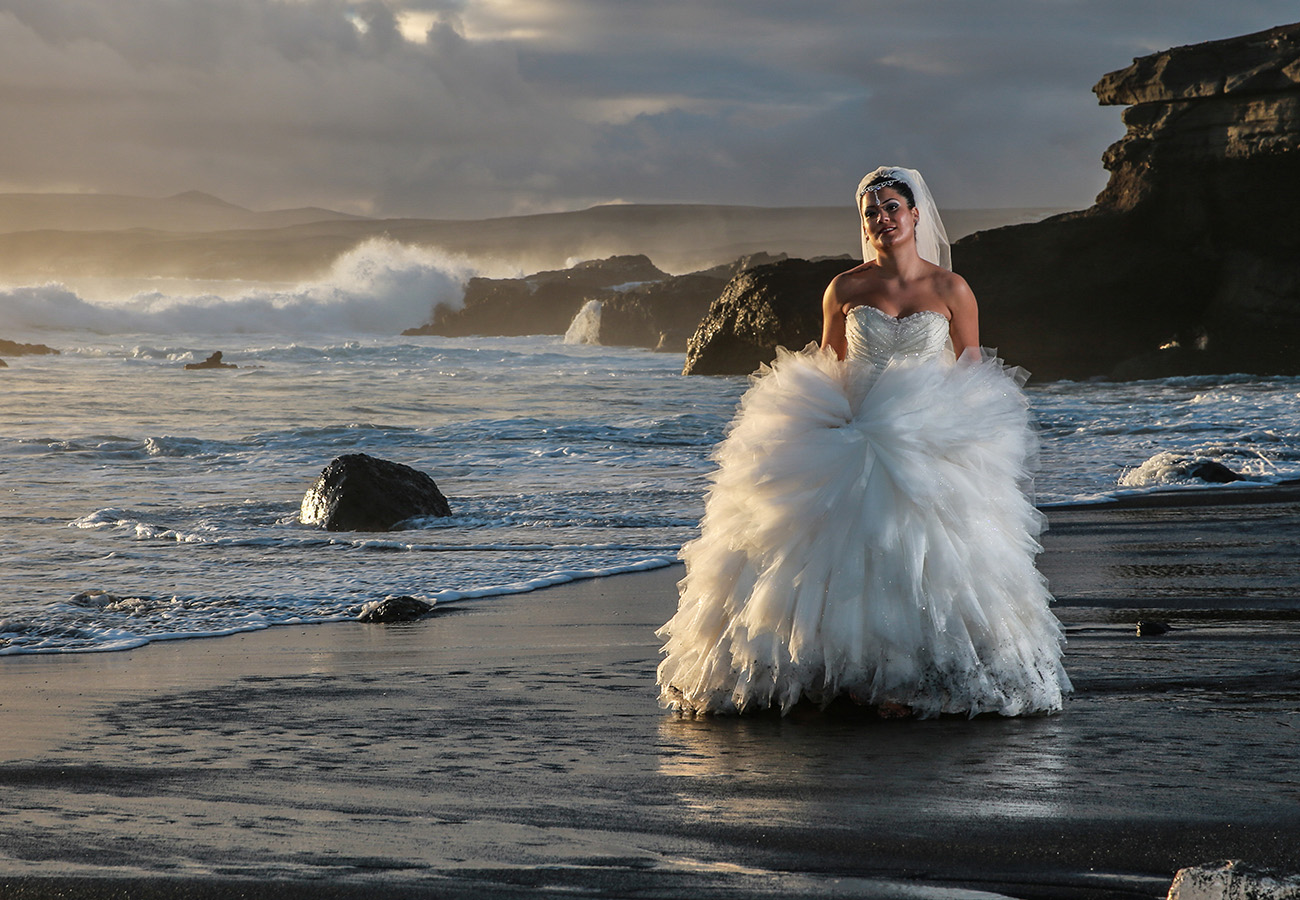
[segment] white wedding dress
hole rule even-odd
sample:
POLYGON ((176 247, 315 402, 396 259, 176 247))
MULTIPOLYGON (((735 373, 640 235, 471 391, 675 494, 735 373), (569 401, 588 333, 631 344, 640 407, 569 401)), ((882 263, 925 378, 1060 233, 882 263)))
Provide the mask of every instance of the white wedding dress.
POLYGON ((681 550, 686 567, 677 614, 656 633, 665 640, 658 678, 663 705, 690 713, 731 713, 776 708, 784 712, 803 699, 822 706, 841 694, 865 705, 902 704, 921 717, 945 713, 1017 715, 1058 711, 1070 684, 1060 661, 1064 640, 1046 584, 1034 563, 1045 520, 1026 496, 1036 445, 1019 371, 973 351, 954 361, 946 317, 931 311, 897 319, 871 307, 856 307, 847 316, 848 358, 841 363, 831 350, 780 351, 772 367, 756 377, 715 456, 717 465, 698 537, 681 550))

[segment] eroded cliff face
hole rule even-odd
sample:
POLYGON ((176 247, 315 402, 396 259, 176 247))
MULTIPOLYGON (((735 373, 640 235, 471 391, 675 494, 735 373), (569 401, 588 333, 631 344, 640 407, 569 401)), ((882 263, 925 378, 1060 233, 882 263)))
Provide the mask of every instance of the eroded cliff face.
POLYGON ((1098 198, 1098 205, 1117 210, 1131 210, 1158 196, 1159 188, 1172 186, 1180 173, 1192 174, 1205 167, 1216 168, 1229 161, 1254 161, 1294 153, 1300 141, 1300 23, 1242 37, 1183 47, 1136 59, 1131 66, 1104 76, 1093 89, 1102 105, 1127 105, 1123 118, 1128 134, 1105 152, 1104 165, 1112 174, 1109 185, 1098 198))
MULTIPOLYGON (((1033 223, 977 232, 953 245, 954 269, 969 281, 980 302, 982 340, 1038 378, 1139 377, 1211 373, 1300 374, 1300 229, 1295 223, 1300 204, 1300 23, 1255 34, 1173 49, 1134 60, 1131 66, 1104 76, 1094 89, 1103 104, 1123 105, 1127 134, 1104 153, 1103 163, 1112 176, 1092 208, 1033 223)), ((719 299, 697 334, 687 360, 686 372, 743 372, 753 352, 724 361, 730 342, 719 299)), ((773 271, 771 290, 795 290, 815 297, 826 284, 789 285, 773 271)), ((761 346, 759 356, 779 341, 772 335, 747 334, 746 344, 761 346)), ((818 336, 808 328, 788 345, 818 336)))
POLYGON ((954 246, 954 267, 969 280, 981 300, 987 335, 1000 342, 1006 356, 1047 377, 1113 376, 1121 378, 1228 372, 1291 374, 1300 372, 1300 230, 1293 225, 1300 202, 1300 23, 1241 37, 1173 49, 1135 60, 1131 66, 1104 76, 1093 89, 1103 104, 1123 105, 1127 134, 1103 154, 1111 178, 1092 209, 1039 223, 975 234, 954 246))

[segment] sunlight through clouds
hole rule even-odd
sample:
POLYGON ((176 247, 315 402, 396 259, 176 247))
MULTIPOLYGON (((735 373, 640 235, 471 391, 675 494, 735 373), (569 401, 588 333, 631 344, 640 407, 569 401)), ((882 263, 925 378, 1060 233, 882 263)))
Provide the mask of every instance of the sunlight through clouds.
POLYGON ((1099 107, 1090 89, 1101 76, 1149 50, 1254 31, 1295 17, 1283 1, 1236 5, 1187 0, 1172 17, 1160 8, 1103 0, 1086 4, 996 0, 981 4, 886 4, 873 0, 833 0, 816 4, 740 0, 139 0, 0 0, 0 152, 12 190, 64 189, 161 196, 197 189, 252 208, 323 205, 344 211, 391 216, 474 217, 582 207, 618 199, 634 202, 835 205, 864 170, 884 161, 915 164, 952 205, 1085 206, 1106 181, 1100 154, 1124 132, 1117 110, 1099 107))

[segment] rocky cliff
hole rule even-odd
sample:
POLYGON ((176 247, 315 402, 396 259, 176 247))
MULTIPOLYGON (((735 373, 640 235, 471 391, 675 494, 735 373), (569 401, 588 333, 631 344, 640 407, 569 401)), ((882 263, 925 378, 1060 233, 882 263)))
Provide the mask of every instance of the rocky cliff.
POLYGON ((954 246, 954 267, 968 279, 982 302, 985 332, 1013 360, 1046 377, 1109 376, 1123 378, 1209 373, 1295 374, 1300 371, 1300 231, 1293 226, 1300 198, 1300 23, 1242 37, 1177 48, 1135 60, 1131 66, 1104 76, 1093 89, 1103 104, 1123 105, 1127 134, 1103 154, 1111 178, 1092 209, 1045 222, 975 234, 954 246))
MULTIPOLYGON (((1123 105, 1127 134, 1104 153, 1103 164, 1112 177, 1092 208, 1039 222, 979 232, 954 244, 954 266, 970 283, 980 301, 983 340, 1040 378, 1147 377, 1176 374, 1247 372, 1262 374, 1300 374, 1300 230, 1293 225, 1300 205, 1300 23, 1255 34, 1174 49, 1136 59, 1131 66, 1104 76, 1094 89, 1102 104, 1123 105)), ((688 371, 750 371, 717 365, 706 358, 688 361, 688 371)), ((823 282, 791 287, 818 297, 823 282)), ((775 332, 759 342, 775 346, 775 332)))
POLYGON ((585 302, 592 299, 604 301, 617 295, 616 287, 637 283, 661 281, 669 276, 643 255, 630 255, 583 262, 567 269, 540 272, 518 279, 472 278, 467 285, 461 308, 436 307, 430 323, 403 332, 408 335, 432 334, 449 336, 482 335, 512 336, 532 334, 563 334, 585 302))
POLYGON ((686 351, 688 339, 726 284, 741 271, 783 258, 760 252, 729 263, 686 275, 671 276, 660 270, 644 255, 614 257, 580 263, 568 269, 542 272, 516 279, 472 278, 466 288, 462 308, 438 307, 429 324, 407 330, 404 334, 489 335, 563 334, 586 302, 594 299, 601 303, 599 342, 604 345, 627 345, 676 352, 686 351))

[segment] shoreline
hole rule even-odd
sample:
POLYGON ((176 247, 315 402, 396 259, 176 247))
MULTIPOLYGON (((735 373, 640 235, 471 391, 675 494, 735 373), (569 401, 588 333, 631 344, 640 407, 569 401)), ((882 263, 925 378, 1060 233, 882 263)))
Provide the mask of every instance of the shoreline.
POLYGON ((0 812, 0 892, 9 897, 483 897, 587 895, 663 897, 900 897, 951 891, 951 897, 1163 897, 1176 869, 1230 856, 1300 872, 1300 789, 1292 776, 1300 750, 1300 573, 1294 572, 1294 547, 1300 544, 1300 490, 1287 488, 1252 503, 1238 490, 1197 490, 1183 504, 1051 508, 1042 561, 1070 640, 1065 662, 1077 689, 1060 716, 888 722, 824 712, 694 721, 659 710, 653 686, 658 647, 653 632, 675 609, 679 565, 456 605, 409 624, 280 626, 215 640, 159 642, 124 652, 0 658, 0 774, 9 800, 0 812), (1133 623, 1155 613, 1173 625, 1161 638, 1138 638, 1133 623))
MULTIPOLYGON (((1230 485, 1176 486, 1092 501, 1041 504, 1039 508, 1043 515, 1068 519, 1073 512, 1134 510, 1138 509, 1268 505, 1300 503, 1300 478, 1271 483, 1244 481, 1230 485)), ((488 602, 516 594, 533 594, 570 583, 608 578, 679 566, 679 561, 665 557, 654 557, 608 569, 554 572, 527 583, 515 583, 482 588, 436 590, 419 596, 444 611, 473 603, 488 602)), ((268 631, 279 633, 282 629, 306 626, 347 625, 354 621, 354 617, 346 616, 294 622, 272 622, 261 626, 209 633, 171 633, 138 636, 130 645, 96 646, 43 649, 0 650, 0 666, 6 658, 28 656, 70 656, 105 653, 127 653, 159 643, 202 641, 268 631)))
POLYGON ((1126 493, 1116 496, 1085 502, 1065 502, 1041 505, 1040 510, 1049 515, 1055 512, 1077 509, 1103 508, 1108 509, 1135 509, 1159 507, 1184 507, 1288 503, 1300 501, 1300 479, 1289 479, 1277 482, 1260 482, 1243 479, 1230 485, 1181 486, 1161 487, 1145 492, 1126 493))

